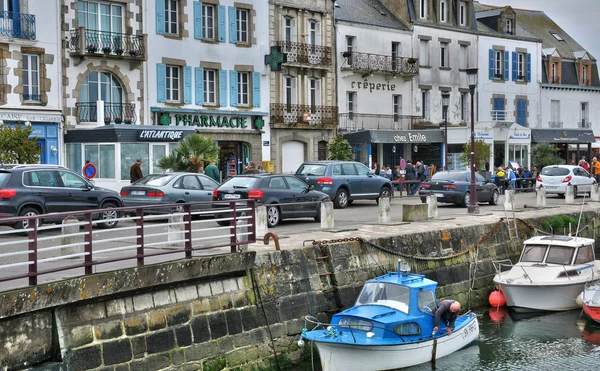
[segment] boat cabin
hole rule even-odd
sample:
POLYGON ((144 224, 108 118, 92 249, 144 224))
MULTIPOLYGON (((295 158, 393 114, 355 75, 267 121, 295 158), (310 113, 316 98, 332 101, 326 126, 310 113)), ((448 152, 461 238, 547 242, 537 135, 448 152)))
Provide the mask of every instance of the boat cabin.
POLYGON ((540 236, 525 240, 519 263, 522 265, 530 265, 534 266, 545 265, 577 265, 595 262, 594 249, 594 239, 565 236, 550 236, 538 237, 540 236))

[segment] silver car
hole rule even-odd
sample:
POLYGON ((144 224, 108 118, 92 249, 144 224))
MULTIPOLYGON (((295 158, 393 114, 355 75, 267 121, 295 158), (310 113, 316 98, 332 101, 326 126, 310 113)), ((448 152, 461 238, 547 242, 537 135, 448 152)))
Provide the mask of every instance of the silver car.
POLYGON ((556 194, 562 197, 566 194, 566 188, 569 184, 574 186, 574 192, 576 196, 579 193, 591 192, 592 185, 596 183, 595 178, 583 168, 575 165, 551 165, 543 168, 536 181, 536 187, 543 186, 548 194, 556 194))
MULTIPOLYGON (((220 186, 218 183, 206 175, 194 173, 165 173, 147 175, 130 185, 122 188, 120 193, 124 207, 133 207, 166 204, 187 203, 191 202, 212 201, 213 191, 220 186)), ((168 213, 172 210, 165 208, 158 208, 154 209, 146 209, 144 213, 155 214, 161 214, 168 213)), ((211 208, 210 204, 198 205, 193 209, 211 208)))

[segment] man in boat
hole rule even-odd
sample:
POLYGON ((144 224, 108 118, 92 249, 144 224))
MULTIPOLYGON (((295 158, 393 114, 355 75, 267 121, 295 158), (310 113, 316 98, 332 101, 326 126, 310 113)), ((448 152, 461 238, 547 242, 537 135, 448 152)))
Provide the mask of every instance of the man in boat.
POLYGON ((437 310, 434 315, 434 333, 438 332, 438 329, 441 319, 445 325, 446 323, 448 335, 452 335, 452 329, 454 328, 454 324, 458 316, 458 312, 459 312, 461 308, 461 304, 457 301, 448 299, 440 302, 437 310))

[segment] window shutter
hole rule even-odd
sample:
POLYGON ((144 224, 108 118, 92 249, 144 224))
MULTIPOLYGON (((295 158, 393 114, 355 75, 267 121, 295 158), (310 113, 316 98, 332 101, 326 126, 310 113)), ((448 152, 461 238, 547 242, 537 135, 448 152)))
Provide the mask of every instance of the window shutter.
POLYGON ((195 69, 195 104, 198 105, 203 105, 204 103, 204 94, 203 73, 203 68, 197 67, 195 69))
POLYGON ((227 106, 227 97, 228 93, 227 84, 227 70, 219 70, 219 103, 221 107, 223 107, 227 106))
POLYGON ((296 22, 296 18, 292 18, 291 21, 291 42, 296 42, 297 40, 297 35, 296 22))
POLYGON ((518 60, 518 56, 516 52, 512 52, 512 81, 516 81, 517 80, 518 66, 517 67, 518 60))
POLYGON ((316 22, 316 45, 321 45, 321 22, 316 22))
POLYGON ((191 104, 192 100, 192 67, 190 66, 185 66, 184 68, 183 66, 184 84, 184 103, 187 104, 191 104))
POLYGON ((526 74, 527 82, 531 82, 531 53, 527 53, 526 56, 526 74))
POLYGON ((156 33, 161 35, 165 34, 165 0, 156 0, 156 33))
POLYGON ((492 80, 494 79, 494 73, 495 69, 494 66, 494 62, 495 56, 494 49, 489 49, 489 79, 492 80))
POLYGON ((253 107, 260 107, 261 98, 260 95, 261 94, 260 87, 260 73, 258 72, 253 72, 252 75, 252 103, 253 107))
POLYGON ((504 80, 507 81, 509 80, 509 67, 510 69, 509 60, 509 53, 508 51, 504 51, 504 80))
POLYGON ((233 70, 230 70, 230 105, 234 107, 238 107, 238 72, 233 70))
POLYGON ((157 64, 157 102, 166 102, 166 65, 164 64, 157 64))
POLYGON ((229 42, 234 44, 237 43, 237 19, 236 8, 231 6, 228 8, 229 14, 229 42))
POLYGON ((222 5, 219 5, 218 8, 218 41, 221 42, 226 42, 226 7, 222 5))
POLYGON ((194 38, 197 39, 202 39, 202 3, 197 1, 193 1, 194 25, 194 38))

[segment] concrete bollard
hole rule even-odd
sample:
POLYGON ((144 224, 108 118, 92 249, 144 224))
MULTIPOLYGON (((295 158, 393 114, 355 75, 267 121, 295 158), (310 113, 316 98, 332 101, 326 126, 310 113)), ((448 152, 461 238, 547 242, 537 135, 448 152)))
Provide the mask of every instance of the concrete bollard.
POLYGON ((185 231, 183 213, 183 208, 177 206, 172 212, 168 219, 169 224, 168 227, 168 238, 169 246, 179 247, 183 248, 185 245, 184 241, 185 237, 185 231))
MULTIPOLYGON (((237 221, 236 226, 236 232, 238 237, 237 238, 238 242, 247 242, 248 240, 248 235, 246 234, 248 231, 248 220, 246 219, 241 219, 237 221)), ((246 252, 248 249, 248 244, 246 243, 247 244, 242 244, 238 245, 238 251, 241 252, 246 252)), ((241 215, 241 216, 245 216, 247 215, 244 211, 241 215)))
POLYGON ((600 202, 600 185, 598 184, 593 184, 591 188, 591 191, 590 195, 591 201, 596 202, 600 202))
POLYGON ((566 188, 565 199, 565 203, 568 204, 573 204, 575 203, 575 199, 574 186, 570 185, 567 185, 566 188))
POLYGON ((515 195, 514 190, 506 190, 504 196, 504 210, 507 211, 512 211, 514 207, 514 199, 515 195))
POLYGON ((264 237, 264 235, 268 233, 268 228, 266 208, 264 205, 259 205, 255 207, 256 212, 255 216, 256 224, 256 238, 259 239, 264 237))
POLYGON ((321 228, 327 229, 330 228, 334 228, 334 211, 333 202, 329 201, 327 202, 323 202, 321 205, 321 228))
POLYGON ((438 217, 438 206, 437 197, 434 193, 430 193, 427 198, 428 214, 428 218, 431 219, 437 219, 438 217))
POLYGON ((391 222, 391 199, 388 197, 380 197, 379 200, 378 204, 379 208, 379 222, 382 223, 387 223, 391 222))
POLYGON ((546 191, 544 187, 539 187, 537 188, 536 189, 536 203, 537 207, 546 207, 546 191))
MULTIPOLYGON (((64 236, 65 235, 79 232, 79 225, 72 225, 79 222, 79 220, 72 216, 68 216, 62 220, 61 234, 64 236)), ((60 248, 60 255, 68 255, 85 251, 84 250, 84 246, 71 246, 67 247, 60 248)), ((61 237, 61 245, 67 245, 77 243, 81 243, 83 240, 83 236, 69 236, 65 237, 61 237)))

